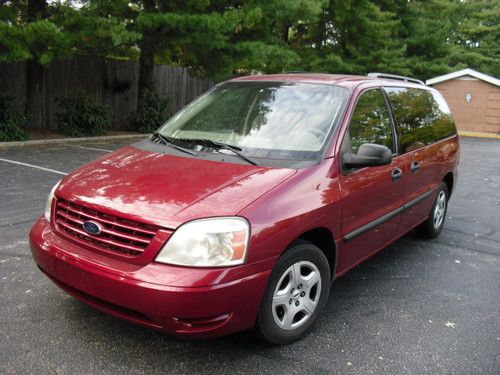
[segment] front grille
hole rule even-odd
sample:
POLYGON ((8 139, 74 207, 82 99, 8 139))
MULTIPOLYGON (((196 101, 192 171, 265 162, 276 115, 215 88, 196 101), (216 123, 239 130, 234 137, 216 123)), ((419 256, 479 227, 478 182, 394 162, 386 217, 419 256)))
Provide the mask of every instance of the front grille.
POLYGON ((137 256, 144 253, 157 231, 157 227, 125 219, 97 211, 57 198, 56 203, 54 220, 57 229, 76 241, 87 245, 92 248, 100 251, 116 253, 121 255, 130 256, 137 256), (87 233, 83 228, 83 224, 90 220, 98 222, 102 227, 101 233, 94 235, 87 233))

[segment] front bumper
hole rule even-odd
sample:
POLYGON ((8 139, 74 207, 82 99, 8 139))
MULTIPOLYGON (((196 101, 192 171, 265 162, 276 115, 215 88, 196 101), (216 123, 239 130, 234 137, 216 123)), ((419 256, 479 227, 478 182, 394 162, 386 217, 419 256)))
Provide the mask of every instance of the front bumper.
POLYGON ((110 258, 82 248, 56 234, 49 223, 42 217, 35 224, 30 233, 30 244, 33 257, 39 268, 64 290, 80 300, 100 310, 137 324, 179 335, 211 337, 232 333, 250 328, 254 325, 271 271, 274 259, 237 267, 213 269, 199 269, 166 265, 153 262, 147 265, 137 265, 110 258))

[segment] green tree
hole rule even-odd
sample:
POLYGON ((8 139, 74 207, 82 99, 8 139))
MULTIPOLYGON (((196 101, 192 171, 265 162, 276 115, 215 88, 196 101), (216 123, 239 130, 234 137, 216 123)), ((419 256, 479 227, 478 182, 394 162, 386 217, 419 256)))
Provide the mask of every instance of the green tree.
POLYGON ((456 46, 450 54, 449 59, 450 65, 460 67, 469 67, 494 76, 499 78, 500 74, 500 2, 491 0, 467 0, 460 2, 462 19, 458 26, 457 30, 452 34, 452 40, 456 46))
POLYGON ((449 39, 458 26, 461 13, 459 3, 453 0, 421 0, 419 1, 412 1, 408 3, 402 14, 402 28, 401 35, 407 46, 405 57, 408 64, 411 68, 412 75, 422 79, 426 79, 438 75, 448 73, 451 69, 448 59, 453 47, 449 39))
POLYGON ((290 70, 304 70, 337 73, 364 74, 371 71, 378 71, 411 75, 424 79, 458 69, 470 67, 496 76, 500 75, 500 8, 497 1, 487 0, 209 0, 80 0, 77 7, 72 0, 54 2, 45 0, 6 0, 0 7, 0 61, 26 61, 27 84, 26 95, 32 121, 39 126, 42 122, 40 108, 44 67, 54 59, 78 54, 125 59, 139 59, 139 98, 148 90, 155 90, 154 65, 160 63, 187 67, 196 73, 218 80, 254 72, 274 73, 290 70))
POLYGON ((322 12, 315 26, 311 29, 308 42, 302 52, 310 70, 330 72, 363 74, 372 71, 389 71, 405 74, 409 72, 404 63, 405 44, 398 40, 398 31, 400 27, 400 22, 394 12, 383 9, 373 1, 365 0, 330 0, 322 12))
POLYGON ((137 44, 142 35, 129 27, 130 17, 133 13, 128 5, 128 1, 118 0, 99 0, 85 3, 81 8, 73 8, 69 2, 62 4, 58 7, 58 12, 51 17, 52 21, 60 27, 63 32, 68 36, 70 52, 74 54, 79 54, 122 59, 136 59, 139 55, 137 44))
POLYGON ((44 66, 56 57, 66 55, 68 51, 68 39, 58 26, 49 19, 52 12, 55 8, 49 6, 46 0, 27 0, 23 1, 12 1, 1 5, 0 17, 0 61, 26 61, 26 101, 30 118, 30 124, 34 127, 42 127, 44 120, 42 116, 42 103, 44 72, 44 66))
POLYGON ((303 69, 304 62, 300 55, 300 50, 309 32, 326 4, 326 0, 282 0, 276 1, 256 0, 242 1, 239 6, 234 6, 233 9, 237 9, 237 24, 230 38, 229 48, 226 52, 226 59, 229 63, 230 73, 237 74, 247 74, 257 71, 267 73, 273 73, 291 70, 303 69))

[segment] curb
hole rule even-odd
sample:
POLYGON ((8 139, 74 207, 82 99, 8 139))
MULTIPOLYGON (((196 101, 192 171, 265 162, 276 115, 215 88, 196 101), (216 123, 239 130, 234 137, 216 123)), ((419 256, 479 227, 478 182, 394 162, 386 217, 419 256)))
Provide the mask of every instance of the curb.
POLYGON ((69 138, 46 139, 44 140, 18 141, 10 142, 0 142, 0 149, 5 149, 13 147, 39 146, 48 145, 56 145, 69 143, 84 142, 95 142, 115 140, 132 139, 144 139, 150 136, 150 134, 137 134, 133 135, 125 135, 107 136, 91 137, 69 138))
POLYGON ((500 139, 500 134, 496 133, 475 132, 473 132, 475 131, 458 131, 458 134, 463 137, 468 137, 483 138, 496 139, 500 139))

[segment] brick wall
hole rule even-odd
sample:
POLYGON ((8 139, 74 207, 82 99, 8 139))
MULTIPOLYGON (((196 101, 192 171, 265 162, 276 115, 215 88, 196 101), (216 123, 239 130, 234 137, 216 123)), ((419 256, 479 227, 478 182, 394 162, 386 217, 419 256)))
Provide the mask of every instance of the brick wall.
POLYGON ((432 86, 440 91, 447 101, 450 107, 458 129, 465 131, 472 131, 496 133, 500 133, 500 87, 491 84, 471 77, 461 77, 456 79, 445 81, 432 86), (468 93, 471 94, 471 100, 467 102, 466 97, 468 93))

